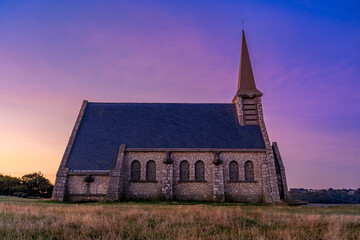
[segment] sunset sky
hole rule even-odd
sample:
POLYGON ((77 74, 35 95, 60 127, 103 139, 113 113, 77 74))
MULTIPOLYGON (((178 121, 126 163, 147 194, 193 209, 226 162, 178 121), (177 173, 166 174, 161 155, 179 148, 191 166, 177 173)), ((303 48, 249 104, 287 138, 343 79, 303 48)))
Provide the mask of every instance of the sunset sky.
POLYGON ((245 31, 257 88, 265 94, 262 98, 265 120, 271 140, 278 142, 286 170, 289 187, 320 188, 360 188, 360 1, 287 1, 47 1, 20 1, 2 0, 0 4, 0 173, 20 176, 26 173, 41 171, 53 181, 83 99, 104 102, 145 102, 230 103, 236 91, 241 41, 242 19, 245 23, 245 31))

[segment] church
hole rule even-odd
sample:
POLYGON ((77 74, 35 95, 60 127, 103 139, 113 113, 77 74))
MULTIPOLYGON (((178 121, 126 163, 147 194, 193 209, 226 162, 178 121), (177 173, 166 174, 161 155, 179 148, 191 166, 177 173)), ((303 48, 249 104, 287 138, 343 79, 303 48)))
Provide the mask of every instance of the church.
POLYGON ((265 125, 261 101, 262 93, 256 87, 245 37, 243 30, 237 92, 230 103, 103 103, 83 101, 64 154, 57 172, 53 195, 53 200, 74 202, 83 201, 159 200, 171 201, 175 200, 258 202, 275 203, 285 199, 288 193, 284 166, 277 143, 271 143, 265 125))

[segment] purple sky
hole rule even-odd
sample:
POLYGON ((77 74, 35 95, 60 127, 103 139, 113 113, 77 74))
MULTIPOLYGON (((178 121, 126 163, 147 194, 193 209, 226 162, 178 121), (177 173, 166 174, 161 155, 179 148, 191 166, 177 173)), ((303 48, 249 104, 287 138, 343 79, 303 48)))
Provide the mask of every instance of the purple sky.
POLYGON ((91 101, 140 102, 231 102, 236 90, 241 41, 242 19, 245 19, 245 30, 257 88, 264 93, 263 100, 265 119, 271 140, 278 142, 285 166, 289 187, 324 188, 360 188, 360 182, 360 14, 360 3, 356 1, 254 1, 169 1, 87 1, 5 1, 0 1, 0 173, 18 175, 40 170, 53 180, 83 99, 91 101))

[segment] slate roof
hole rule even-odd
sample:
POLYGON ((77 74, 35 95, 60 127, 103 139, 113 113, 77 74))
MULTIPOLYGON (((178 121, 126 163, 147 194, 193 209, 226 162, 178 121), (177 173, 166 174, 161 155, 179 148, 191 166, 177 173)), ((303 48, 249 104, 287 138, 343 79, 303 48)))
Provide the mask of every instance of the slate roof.
POLYGON ((248 149, 266 149, 259 126, 243 126, 239 125, 234 104, 184 104, 162 103, 88 103, 79 129, 67 163, 68 167, 73 170, 107 170, 115 166, 119 145, 124 143, 127 148, 222 148, 227 149, 231 148, 248 149))

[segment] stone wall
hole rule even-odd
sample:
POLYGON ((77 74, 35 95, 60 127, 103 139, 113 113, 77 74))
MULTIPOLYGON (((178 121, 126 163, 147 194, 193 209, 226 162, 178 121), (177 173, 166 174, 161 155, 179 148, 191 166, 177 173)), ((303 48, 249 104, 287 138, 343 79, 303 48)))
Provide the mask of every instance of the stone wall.
POLYGON ((219 155, 219 153, 215 153, 213 165, 213 200, 216 201, 220 202, 225 201, 224 186, 224 180, 223 165, 219 155))
POLYGON ((233 102, 235 105, 238 118, 238 120, 240 125, 243 126, 245 125, 244 116, 243 101, 241 97, 235 96, 233 100, 233 102))
POLYGON ((265 124, 262 106, 261 97, 257 97, 257 103, 258 117, 260 126, 264 140, 266 149, 266 158, 263 158, 262 166, 263 172, 263 183, 264 181, 263 187, 264 195, 266 202, 273 203, 280 201, 280 197, 277 180, 277 176, 276 174, 274 157, 272 147, 270 141, 265 124))
POLYGON ((177 200, 194 200, 209 201, 213 200, 213 165, 214 153, 208 152, 176 152, 172 154, 174 174, 173 175, 174 199, 177 200), (195 163, 199 160, 204 161, 205 179, 199 181, 195 180, 195 163), (189 181, 180 181, 180 162, 184 160, 188 161, 189 165, 189 181))
POLYGON ((102 172, 90 171, 76 171, 68 172, 67 183, 67 193, 69 201, 81 201, 94 200, 101 201, 108 200, 158 200, 162 199, 169 200, 227 201, 236 201, 255 202, 265 198, 266 192, 263 191, 266 189, 267 180, 263 178, 264 168, 264 159, 268 159, 266 151, 250 152, 218 152, 214 151, 198 152, 185 152, 175 151, 170 154, 164 151, 148 152, 124 151, 124 144, 119 149, 119 156, 117 160, 117 167, 111 170, 102 172), (156 180, 146 180, 146 163, 152 159, 156 164, 156 180), (140 180, 131 180, 131 163, 136 160, 141 164, 140 180), (180 163, 184 160, 188 161, 189 165, 189 180, 180 180, 180 163), (204 165, 204 180, 195 180, 195 163, 199 160, 203 161, 204 165), (229 173, 229 165, 231 161, 237 161, 239 176, 238 180, 230 180, 229 173), (245 181, 245 161, 251 161, 253 165, 254 179, 245 181), (88 183, 84 180, 87 175, 91 175, 93 182, 88 183), (108 187, 115 183, 116 187, 108 187), (120 173, 115 173, 115 169, 120 173), (112 196, 118 196, 116 199, 112 196))
POLYGON ((107 200, 106 196, 108 188, 109 178, 107 173, 93 173, 91 174, 83 172, 85 173, 69 173, 67 181, 67 191, 68 201, 103 201, 107 200), (84 182, 85 177, 90 175, 93 180, 92 182, 84 182))
POLYGON ((280 152, 278 146, 276 142, 273 142, 272 145, 273 150, 276 169, 277 179, 278 179, 278 183, 280 198, 284 200, 288 198, 288 193, 287 182, 286 178, 285 169, 280 152))
POLYGON ((160 200, 162 191, 162 180, 164 164, 163 161, 166 156, 165 152, 126 152, 123 165, 124 169, 123 173, 124 195, 125 200, 138 200, 142 199, 147 200, 160 200), (131 181, 131 164, 133 160, 138 160, 141 164, 141 174, 140 181, 131 181), (155 161, 156 165, 156 181, 146 181, 146 165, 149 160, 155 161))
POLYGON ((124 170, 123 165, 125 152, 125 144, 121 144, 119 148, 116 163, 114 168, 109 170, 109 182, 107 192, 107 199, 110 201, 120 200, 123 199, 123 185, 124 187, 123 180, 124 170))
POLYGON ((262 159, 266 157, 266 154, 262 152, 256 153, 250 153, 228 152, 221 153, 221 158, 223 163, 224 175, 224 191, 226 201, 239 201, 254 202, 260 200, 263 196, 263 192, 262 187, 263 183, 262 174, 262 159), (231 161, 235 161, 238 163, 239 171, 239 181, 230 181, 229 172, 229 165, 231 161), (245 168, 244 166, 246 161, 250 161, 253 163, 254 177, 254 181, 245 182, 245 168))
POLYGON ((168 201, 173 199, 173 166, 171 157, 171 153, 167 152, 166 155, 166 159, 164 159, 164 167, 162 173, 162 199, 168 201))
POLYGON ((108 183, 108 176, 100 175, 91 175, 94 180, 93 182, 89 183, 84 182, 85 175, 72 175, 68 176, 68 194, 70 195, 83 194, 93 195, 100 194, 104 195, 107 193, 108 183), (88 190, 87 186, 89 186, 88 190))

